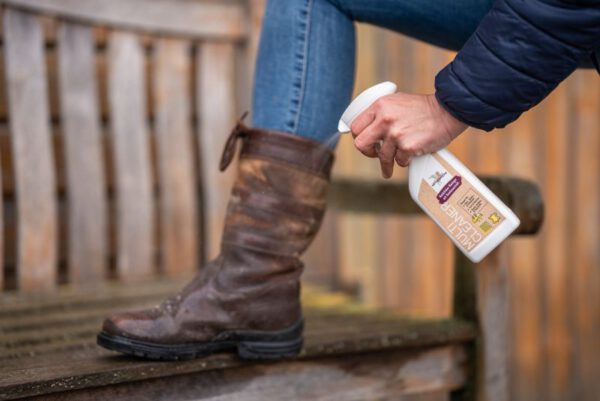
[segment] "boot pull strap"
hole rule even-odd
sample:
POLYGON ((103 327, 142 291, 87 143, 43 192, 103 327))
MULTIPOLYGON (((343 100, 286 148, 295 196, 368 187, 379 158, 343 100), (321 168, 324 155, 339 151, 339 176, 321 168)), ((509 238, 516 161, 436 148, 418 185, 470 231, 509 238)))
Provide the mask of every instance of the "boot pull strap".
POLYGON ((238 120, 235 126, 231 132, 225 144, 222 154, 219 166, 220 171, 225 171, 230 164, 233 159, 235 155, 237 139, 240 138, 244 138, 244 133, 247 129, 243 122, 248 113, 246 110, 238 120))

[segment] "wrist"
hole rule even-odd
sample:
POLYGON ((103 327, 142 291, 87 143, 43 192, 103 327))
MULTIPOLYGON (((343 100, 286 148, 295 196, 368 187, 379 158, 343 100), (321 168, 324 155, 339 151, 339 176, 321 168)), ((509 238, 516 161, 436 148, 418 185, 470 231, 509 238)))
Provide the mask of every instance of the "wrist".
POLYGON ((442 105, 434 94, 431 94, 427 96, 431 108, 432 108, 434 115, 438 116, 443 129, 452 141, 454 139, 468 128, 468 125, 458 119, 447 110, 442 105))

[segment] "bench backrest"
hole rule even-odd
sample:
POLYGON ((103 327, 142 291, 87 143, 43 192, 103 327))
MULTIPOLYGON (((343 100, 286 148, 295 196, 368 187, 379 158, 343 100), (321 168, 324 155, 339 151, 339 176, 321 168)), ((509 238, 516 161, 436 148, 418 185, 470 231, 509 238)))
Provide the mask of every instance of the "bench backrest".
POLYGON ((2 0, 2 34, 0 90, 0 141, 4 216, 0 255, 4 271, 0 275, 0 288, 28 291, 49 290, 64 282, 76 285, 97 284, 109 278, 135 282, 156 274, 177 275, 196 270, 200 258, 215 254, 231 176, 217 171, 221 147, 238 111, 248 107, 249 68, 258 35, 251 19, 253 6, 246 1, 160 0, 2 0), (201 182, 220 183, 203 192, 201 182))

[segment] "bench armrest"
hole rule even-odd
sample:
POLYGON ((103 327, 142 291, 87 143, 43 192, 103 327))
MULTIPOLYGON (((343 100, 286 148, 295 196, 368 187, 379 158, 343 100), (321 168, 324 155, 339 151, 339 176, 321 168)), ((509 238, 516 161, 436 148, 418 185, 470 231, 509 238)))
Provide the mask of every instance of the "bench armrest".
MULTIPOLYGON (((381 214, 398 214, 407 215, 422 214, 423 212, 415 202, 411 199, 406 182, 383 182, 344 178, 340 178, 333 181, 329 191, 328 200, 330 206, 335 210, 360 213, 381 214)), ((482 181, 501 199, 514 211, 521 221, 521 224, 513 234, 519 235, 529 235, 537 233, 542 225, 544 210, 542 197, 538 185, 522 178, 504 177, 481 177, 482 181)))

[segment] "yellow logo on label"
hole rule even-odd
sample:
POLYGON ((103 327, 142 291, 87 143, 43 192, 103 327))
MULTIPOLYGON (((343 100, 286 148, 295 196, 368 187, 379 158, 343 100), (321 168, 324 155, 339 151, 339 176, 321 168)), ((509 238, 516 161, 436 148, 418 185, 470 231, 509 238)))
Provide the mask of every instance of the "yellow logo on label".
POLYGON ((498 213, 495 212, 491 214, 488 219, 494 224, 498 224, 500 222, 501 218, 498 214, 498 213))
POLYGON ((478 227, 482 230, 481 231, 485 233, 489 231, 492 227, 487 221, 485 221, 478 227))
POLYGON ((477 213, 472 216, 472 221, 475 225, 476 224, 482 220, 483 216, 481 213, 477 213))

